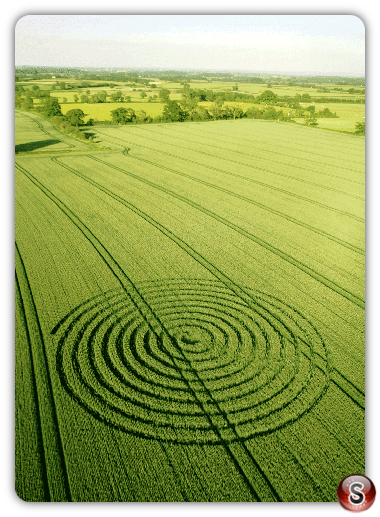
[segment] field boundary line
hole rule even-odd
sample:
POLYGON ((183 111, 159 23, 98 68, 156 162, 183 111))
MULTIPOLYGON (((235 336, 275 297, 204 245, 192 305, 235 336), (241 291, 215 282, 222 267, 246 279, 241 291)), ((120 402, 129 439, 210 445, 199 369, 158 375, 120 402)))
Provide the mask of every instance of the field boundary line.
MULTIPOLYGON (((262 139, 262 133, 256 130, 254 134, 255 139, 258 135, 261 140, 257 141, 248 139, 239 135, 245 134, 246 136, 246 132, 240 132, 231 137, 239 140, 239 141, 243 140, 252 144, 256 142, 260 144, 267 145, 266 141, 262 139)), ((230 136, 222 131, 217 132, 209 131, 203 128, 200 132, 213 135, 218 135, 227 138, 230 136)), ((286 144, 294 144, 295 139, 284 139, 281 134, 280 146, 289 149, 286 144)), ((353 148, 346 144, 345 148, 341 147, 340 146, 339 151, 347 152, 353 148)), ((297 145, 301 142, 308 142, 308 139, 303 139, 297 138, 297 145)), ((278 136, 274 131, 268 133, 268 137, 278 136)), ((328 150, 329 149, 336 151, 336 146, 328 146, 328 150)), ((325 150, 327 149, 326 144, 318 147, 319 148, 325 150)), ((354 148, 355 151, 361 152, 362 150, 358 148, 354 148)), ((359 157, 358 153, 353 155, 358 158, 359 157)), ((330 158, 328 155, 324 155, 325 158, 330 158)), ((311 153, 309 154, 314 154, 319 156, 318 153, 311 153)), ((291 127, 295 127, 293 124, 291 127)), ((361 173, 360 171, 357 172, 361 173)), ((312 147, 315 148, 315 146, 312 147)))
POLYGON ((20 292, 23 302, 27 336, 33 336, 31 343, 33 364, 35 368, 35 374, 38 367, 38 377, 41 382, 36 381, 38 398, 40 411, 42 438, 44 445, 50 500, 55 501, 71 501, 70 487, 62 441, 59 426, 59 422, 55 403, 50 370, 47 355, 45 342, 27 273, 16 241, 15 245, 16 249, 15 261, 18 272, 18 281, 21 288, 20 292), (51 463, 52 471, 48 468, 51 463))
MULTIPOLYGON (((266 210, 295 224, 303 227, 337 243, 353 251, 362 255, 365 255, 365 251, 358 247, 346 242, 341 239, 301 221, 300 221, 277 210, 251 199, 221 187, 176 170, 150 161, 140 157, 127 155, 128 157, 147 163, 156 167, 190 179, 195 182, 203 184, 237 198, 241 199, 246 202, 254 205, 264 210, 266 210)), ((183 200, 187 199, 167 189, 164 190, 183 200)), ((97 157, 89 156, 91 158, 102 163, 104 163, 113 167, 113 165, 98 159, 97 157)), ((125 173, 129 174, 138 179, 141 178, 126 170, 125 173)), ((157 188, 162 188, 158 185, 151 183, 151 185, 157 188)))
MULTIPOLYGON (((258 244, 266 249, 299 269, 335 292, 339 294, 356 305, 364 309, 365 303, 361 298, 351 293, 334 282, 323 276, 294 258, 271 245, 260 238, 239 227, 233 223, 214 213, 181 196, 172 194, 162 187, 158 187, 153 184, 150 185, 156 188, 160 189, 178 198, 202 212, 211 217, 258 244)), ((102 187, 94 181, 90 179, 66 165, 60 163, 58 159, 52 158, 55 161, 75 174, 76 174, 95 186, 99 188, 116 199, 118 198, 125 202, 127 202, 121 198, 104 187, 102 187)), ((104 162, 107 165, 123 173, 131 175, 124 170, 104 162)), ((147 180, 135 177, 143 182, 148 183, 147 180)))
MULTIPOLYGON (((256 166, 249 165, 249 164, 228 158, 223 158, 223 160, 255 170, 259 170, 265 172, 275 175, 285 177, 300 182, 311 185, 318 188, 335 192, 364 202, 364 198, 336 189, 306 180, 283 173, 273 171, 256 166)), ((138 144, 133 142, 128 144, 130 145, 148 149, 149 151, 158 152, 178 159, 182 159, 189 161, 188 159, 157 149, 151 148, 142 144, 138 144)), ((176 145, 177 148, 185 149, 187 151, 194 152, 205 155, 214 159, 222 159, 219 157, 199 150, 195 151, 183 146, 176 145)), ((126 143, 123 139, 113 136, 105 135, 109 138, 123 142, 123 146, 124 148, 126 143)), ((150 138, 150 139, 161 144, 163 143, 158 140, 150 138)), ((99 134, 105 134, 98 131, 99 134)), ((116 130, 121 128, 115 128, 116 130)))
MULTIPOLYGON (((352 180, 339 176, 332 175, 312 169, 311 168, 292 165, 292 167, 297 168, 315 173, 348 181, 352 183, 363 184, 363 182, 352 180)), ((324 165, 336 168, 336 167, 353 172, 363 174, 362 172, 355 169, 349 169, 345 167, 337 166, 316 160, 310 160, 310 162, 324 165)), ((260 151, 262 151, 286 157, 287 158, 292 158, 292 155, 284 154, 270 149, 265 149, 259 148, 260 151)), ((176 135, 176 138, 180 138, 181 140, 185 140, 191 143, 204 145, 206 145, 199 141, 187 140, 185 137, 176 135)), ((153 128, 142 127, 138 126, 137 129, 139 129, 151 132, 154 134, 159 134, 159 132, 153 130, 153 128)), ((244 152, 239 151, 229 150, 230 152, 234 152, 241 155, 250 157, 255 159, 255 156, 244 152)), ((285 163, 265 157, 261 159, 275 163, 283 164, 285 163)), ((207 144, 207 146, 212 147, 216 149, 226 149, 223 147, 212 144, 207 144)), ((252 146, 255 145, 256 146, 256 142, 252 141, 252 146)), ((308 161, 306 158, 297 158, 308 161)), ((249 146, 243 143, 243 146, 249 147, 249 146)), ((317 153, 312 153, 308 151, 309 154, 315 154, 317 153)), ((256 151, 257 147, 252 148, 256 151)), ((194 136, 195 134, 193 131, 192 133, 194 136)), ((170 135, 166 135, 170 137, 170 135)))
MULTIPOLYGON (((291 165, 292 167, 303 170, 312 172, 315 174, 319 174, 321 175, 339 179, 360 185, 365 185, 365 181, 359 181, 334 174, 329 174, 331 173, 316 170, 308 167, 304 167, 297 165, 291 165)), ((228 134, 224 133, 215 133, 214 131, 210 131, 204 130, 203 132, 204 136, 211 135, 221 136, 228 139, 228 134)), ((238 136, 233 137, 239 139, 239 144, 250 148, 249 144, 241 144, 241 139, 251 143, 251 145, 255 145, 257 141, 253 140, 249 140, 246 138, 238 136)), ((278 163, 284 165, 283 162, 269 158, 263 158, 263 159, 274 163, 278 163)), ((348 169, 352 172, 354 172, 357 174, 364 174, 364 171, 354 170, 348 169)), ((306 158, 299 158, 301 160, 310 161, 306 158)), ((282 140, 276 138, 276 148, 277 146, 277 142, 282 140)), ((286 150, 286 145, 280 145, 280 147, 284 147, 286 150)), ((292 157, 288 155, 283 155, 288 158, 292 157)), ((334 168, 334 165, 330 164, 330 167, 334 168)), ((259 150, 266 151, 266 149, 261 149, 259 150)), ((192 134, 197 135, 193 131, 192 134)), ((275 136, 275 132, 271 134, 275 136)), ((318 164, 321 162, 314 162, 318 164)), ((290 166, 289 164, 285 164, 285 165, 290 166)), ((222 140, 221 143, 225 143, 222 140)), ((263 141, 258 143, 264 143, 263 141)), ((274 152, 276 151, 268 151, 270 152, 274 152)), ((288 140, 291 142, 293 140, 288 140)), ((235 151, 238 153, 240 151, 235 151)), ((278 154, 282 154, 275 152, 278 154)))
MULTIPOLYGON (((30 334, 27 322, 25 307, 21 292, 21 289, 16 269, 15 279, 16 285, 16 304, 19 308, 27 340, 28 349, 32 382, 32 386, 33 400, 36 407, 36 418, 37 428, 36 432, 37 450, 41 465, 41 473, 44 495, 44 500, 48 502, 51 501, 48 478, 47 469, 45 448, 44 439, 42 428, 40 403, 39 402, 35 368, 30 334)), ((17 489, 18 473, 16 470, 16 487, 17 489)), ((20 496, 24 494, 17 494, 20 496)))
MULTIPOLYGON (((163 151, 150 148, 141 144, 129 144, 144 148, 156 152, 190 163, 230 176, 239 178, 249 182, 254 183, 266 188, 280 192, 284 194, 307 202, 346 216, 354 219, 360 222, 364 222, 364 219, 358 216, 330 206, 283 189, 265 183, 246 176, 221 169, 192 160, 163 151)), ((271 171, 257 167, 253 167, 245 164, 246 167, 253 169, 261 170, 265 172, 269 172, 271 171)), ((112 136, 109 138, 121 141, 125 144, 125 140, 112 136)), ((129 157, 133 155, 128 155, 129 157)))

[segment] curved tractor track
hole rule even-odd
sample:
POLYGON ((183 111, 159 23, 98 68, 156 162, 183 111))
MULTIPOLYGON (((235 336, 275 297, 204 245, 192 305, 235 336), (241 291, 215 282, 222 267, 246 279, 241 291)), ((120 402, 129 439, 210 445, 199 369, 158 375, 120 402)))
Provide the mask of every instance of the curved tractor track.
POLYGON ((66 145, 71 148, 75 148, 77 146, 76 145, 66 141, 59 138, 55 135, 53 135, 46 130, 43 126, 40 121, 35 118, 31 115, 23 112, 23 114, 37 124, 38 127, 40 131, 50 137, 58 139, 60 142, 66 145))

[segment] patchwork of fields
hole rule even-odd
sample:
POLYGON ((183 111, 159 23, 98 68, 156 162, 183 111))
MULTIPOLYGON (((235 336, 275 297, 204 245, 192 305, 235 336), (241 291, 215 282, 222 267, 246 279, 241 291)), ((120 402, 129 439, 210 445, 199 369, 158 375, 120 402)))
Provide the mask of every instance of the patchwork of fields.
POLYGON ((46 139, 43 153, 16 156, 16 490, 21 499, 36 501, 335 501, 338 483, 350 473, 364 473, 364 236, 364 138, 282 123, 250 120, 90 128, 95 140, 111 149, 101 153, 54 131, 42 118, 21 113, 16 114, 16 144, 34 150, 46 139), (69 153, 68 144, 83 152, 69 153))
MULTIPOLYGON (((94 104, 74 103, 62 104, 61 108, 64 115, 69 111, 73 109, 80 109, 85 113, 84 120, 86 122, 92 118, 98 121, 112 121, 111 111, 121 107, 128 109, 133 109, 136 113, 143 110, 147 116, 156 117, 161 115, 166 104, 153 102, 153 103, 135 101, 130 103, 112 103, 94 104)), ((339 118, 318 118, 318 128, 328 129, 354 133, 356 129, 356 122, 362 122, 365 117, 365 104, 339 104, 329 103, 326 107, 328 107, 332 113, 336 113, 339 118)), ((225 106, 238 106, 244 111, 252 108, 263 109, 263 105, 240 102, 225 102, 225 106)), ((198 105, 210 110, 213 104, 212 102, 200 102, 198 105)), ((282 112, 286 115, 292 112, 292 108, 281 107, 282 112)), ((295 118, 294 120, 299 124, 304 124, 304 118, 295 118)), ((324 109, 325 105, 317 105, 317 109, 324 109)), ((306 108, 310 103, 304 103, 306 108)), ((171 96, 175 99, 175 94, 171 96)), ((178 95, 177 101, 181 97, 178 95)))
POLYGON ((69 111, 73 109, 80 109, 85 113, 84 121, 86 122, 91 118, 102 121, 108 120, 111 121, 112 117, 111 112, 119 108, 132 109, 137 113, 139 111, 144 111, 148 116, 155 117, 161 115, 164 108, 164 103, 145 103, 136 101, 129 103, 112 103, 90 104, 82 103, 62 104, 61 108, 64 115, 69 111))
MULTIPOLYGON (((162 115, 165 105, 158 95, 161 88, 167 89, 170 93, 170 99, 179 102, 183 100, 183 82, 155 81, 155 88, 141 84, 137 85, 127 84, 123 82, 115 82, 114 88, 103 86, 94 86, 100 81, 88 81, 88 88, 77 88, 79 82, 73 79, 69 82, 73 89, 60 89, 59 83, 47 80, 21 82, 17 84, 28 90, 33 85, 37 85, 41 91, 50 90, 50 96, 58 99, 64 116, 71 109, 80 109, 85 113, 84 120, 86 124, 90 118, 99 121, 111 121, 111 111, 120 108, 133 109, 136 113, 143 110, 146 115, 153 118, 162 115), (115 91, 131 98, 129 102, 116 102, 94 103, 80 102, 80 97, 87 92, 94 94, 104 92, 110 97, 115 91), (146 98, 141 98, 142 91, 146 94, 146 98), (79 102, 75 102, 75 96, 78 98, 79 102), (54 84, 55 89, 51 90, 54 84)), ((317 87, 310 88, 301 86, 272 85, 264 84, 227 82, 223 81, 201 82, 190 81, 191 88, 196 89, 211 90, 215 92, 236 91, 243 94, 258 95, 268 90, 281 97, 290 97, 301 96, 305 94, 311 95, 317 112, 327 107, 333 113, 337 113, 338 119, 318 117, 318 127, 335 131, 355 133, 357 122, 362 122, 365 116, 365 94, 358 92, 364 90, 364 86, 346 85, 337 90, 331 83, 322 84, 317 87), (342 99, 349 102, 325 103, 324 98, 342 99), (347 92, 352 88, 359 91, 355 94, 347 92), (358 104, 359 99, 362 103, 358 104)), ((236 100, 224 102, 224 106, 238 106, 245 111, 251 108, 263 109, 266 105, 236 100)), ((213 105, 214 101, 200 101, 198 105, 210 110, 213 105)), ((280 109, 286 114, 294 112, 293 108, 278 105, 276 109, 280 109)), ((300 105, 305 109, 309 106, 310 102, 300 101, 300 105)), ((295 117, 295 121, 300 124, 304 124, 304 118, 295 117)), ((33 102, 37 106, 41 103, 41 99, 34 97, 33 102)))

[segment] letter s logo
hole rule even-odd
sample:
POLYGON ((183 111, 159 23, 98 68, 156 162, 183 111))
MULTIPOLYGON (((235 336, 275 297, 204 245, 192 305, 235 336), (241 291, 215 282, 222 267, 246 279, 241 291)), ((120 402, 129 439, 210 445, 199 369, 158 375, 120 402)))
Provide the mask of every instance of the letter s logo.
POLYGON ((364 493, 360 491, 364 488, 364 485, 360 482, 355 482, 350 485, 349 490, 350 492, 349 499, 352 504, 358 505, 363 503, 365 499, 364 493))

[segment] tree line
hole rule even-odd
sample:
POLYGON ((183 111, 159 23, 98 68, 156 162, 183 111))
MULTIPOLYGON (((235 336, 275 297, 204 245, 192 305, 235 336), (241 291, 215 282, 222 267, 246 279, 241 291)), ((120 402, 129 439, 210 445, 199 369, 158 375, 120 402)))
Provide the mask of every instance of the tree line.
POLYGON ((71 67, 22 66, 15 69, 16 80, 21 81, 41 79, 62 78, 72 78, 78 80, 114 81, 121 82, 133 81, 137 82, 150 81, 154 78, 163 81, 182 82, 180 81, 193 82, 205 81, 210 82, 215 81, 264 84, 269 83, 276 85, 299 86, 313 88, 319 85, 342 85, 365 86, 365 77, 354 77, 297 75, 277 74, 250 72, 194 71, 142 69, 138 67, 128 70, 118 68, 112 69, 95 68, 86 70, 81 68, 71 67))
MULTIPOLYGON (((260 97, 267 106, 263 107, 252 106, 244 111, 239 105, 227 105, 221 95, 216 95, 213 103, 209 106, 199 105, 201 96, 197 95, 197 91, 185 86, 183 92, 181 101, 170 100, 170 91, 162 88, 159 93, 160 100, 164 102, 162 114, 154 117, 148 115, 142 110, 136 111, 131 108, 119 107, 111 112, 112 123, 117 124, 146 123, 220 120, 248 118, 284 121, 291 122, 296 117, 304 117, 306 125, 317 125, 317 118, 335 117, 338 116, 327 109, 316 111, 315 106, 309 106, 306 110, 295 100, 292 105, 292 112, 287 114, 270 103, 275 99, 273 92, 268 90, 263 92, 260 97)), ((81 109, 71 109, 64 116, 57 98, 48 96, 40 98, 40 104, 35 106, 32 98, 28 96, 24 97, 18 96, 16 100, 16 107, 29 110, 35 110, 48 118, 52 119, 52 122, 66 132, 80 138, 84 137, 78 127, 93 125, 97 122, 90 118, 85 124, 84 120, 85 114, 81 109)), ((98 94, 104 99, 105 91, 98 94)))

